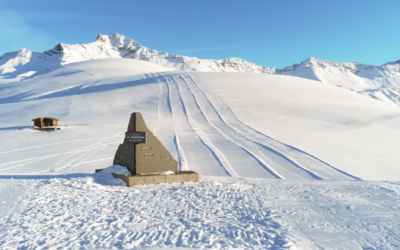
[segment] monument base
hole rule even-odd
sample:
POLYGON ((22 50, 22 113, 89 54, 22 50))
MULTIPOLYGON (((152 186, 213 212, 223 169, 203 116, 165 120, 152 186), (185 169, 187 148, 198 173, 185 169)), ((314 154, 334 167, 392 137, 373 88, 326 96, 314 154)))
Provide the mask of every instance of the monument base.
MULTIPOLYGON (((118 178, 124 181, 128 187, 139 185, 156 184, 165 183, 169 183, 192 182, 199 182, 199 174, 194 171, 176 171, 175 174, 165 175, 152 174, 144 175, 131 175, 111 174, 116 178, 118 178)), ((96 172, 99 172, 103 169, 97 169, 96 172)))

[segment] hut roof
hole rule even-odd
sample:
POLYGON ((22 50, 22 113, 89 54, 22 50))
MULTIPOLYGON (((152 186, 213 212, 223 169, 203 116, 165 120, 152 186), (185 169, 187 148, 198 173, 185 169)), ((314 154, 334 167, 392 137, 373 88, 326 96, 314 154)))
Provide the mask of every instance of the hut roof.
POLYGON ((38 117, 40 118, 36 118, 31 121, 33 121, 41 118, 46 119, 55 120, 56 121, 60 121, 58 119, 50 117, 38 117))

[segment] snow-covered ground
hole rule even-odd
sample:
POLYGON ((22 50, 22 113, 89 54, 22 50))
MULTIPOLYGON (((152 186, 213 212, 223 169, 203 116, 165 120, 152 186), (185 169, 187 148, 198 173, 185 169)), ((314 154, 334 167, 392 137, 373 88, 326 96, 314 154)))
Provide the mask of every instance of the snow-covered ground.
POLYGON ((3 249, 145 249, 153 247, 181 247, 199 249, 391 249, 400 249, 400 183, 352 181, 289 181, 246 178, 208 177, 203 176, 200 183, 166 184, 132 187, 110 185, 103 176, 78 174, 56 176, 40 175, 4 176, 0 180, 3 201, 0 205, 0 244, 3 249))
POLYGON ((150 62, 128 59, 104 59, 67 64, 46 74, 21 81, 0 84, 0 192, 1 202, 0 245, 5 249, 93 249, 166 247, 264 249, 400 249, 399 203, 400 154, 396 153, 400 145, 400 109, 396 105, 375 100, 351 91, 316 81, 290 76, 265 74, 214 72, 178 72, 150 62), (158 185, 128 188, 105 174, 93 174, 94 169, 110 167, 117 147, 121 143, 131 112, 142 112, 149 127, 179 161, 181 169, 190 169, 201 173, 201 183, 158 185), (60 118, 61 130, 52 132, 32 131, 32 119, 41 116, 60 118))

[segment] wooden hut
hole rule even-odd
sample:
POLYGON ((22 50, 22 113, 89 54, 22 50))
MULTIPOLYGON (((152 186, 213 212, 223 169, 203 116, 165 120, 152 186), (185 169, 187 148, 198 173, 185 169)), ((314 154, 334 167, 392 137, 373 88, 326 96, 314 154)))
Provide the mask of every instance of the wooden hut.
POLYGON ((60 120, 50 117, 41 117, 31 120, 34 121, 34 126, 40 128, 56 126, 58 126, 58 121, 60 120))

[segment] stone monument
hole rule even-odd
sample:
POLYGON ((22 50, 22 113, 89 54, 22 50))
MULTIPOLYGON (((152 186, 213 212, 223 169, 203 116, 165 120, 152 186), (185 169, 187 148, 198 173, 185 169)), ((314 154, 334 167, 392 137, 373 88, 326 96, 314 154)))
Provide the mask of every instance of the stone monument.
POLYGON ((126 166, 130 171, 134 175, 148 174, 157 172, 174 171, 172 172, 178 171, 178 162, 172 157, 170 153, 147 127, 142 115, 139 113, 132 113, 131 116, 123 144, 119 145, 113 163, 117 165, 126 166))
MULTIPOLYGON (((113 174, 114 177, 122 179, 128 186, 147 184, 169 183, 190 181, 197 182, 199 181, 199 174, 193 171, 178 171, 179 168, 177 160, 174 159, 170 153, 152 132, 148 128, 145 123, 143 117, 140 113, 136 112, 131 114, 127 132, 125 133, 125 137, 123 143, 119 145, 114 158, 113 164, 127 167, 131 174, 132 175, 125 175, 113 174), (174 173, 166 175, 161 173, 169 171, 174 173)), ((96 170, 96 172, 101 171, 101 170, 96 170)))

